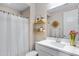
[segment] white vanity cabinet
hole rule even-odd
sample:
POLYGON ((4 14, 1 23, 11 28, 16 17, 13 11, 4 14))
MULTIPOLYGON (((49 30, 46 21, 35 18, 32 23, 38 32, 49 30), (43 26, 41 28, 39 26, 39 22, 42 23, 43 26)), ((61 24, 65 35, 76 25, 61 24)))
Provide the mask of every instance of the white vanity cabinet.
POLYGON ((36 42, 36 46, 34 47, 36 47, 36 51, 37 51, 39 56, 79 56, 79 48, 78 47, 74 47, 67 44, 69 43, 65 44, 64 42, 62 43, 55 42, 55 40, 52 40, 48 39, 50 40, 45 40, 38 42, 36 42))
POLYGON ((37 44, 36 45, 36 49, 38 53, 39 56, 70 56, 70 55, 61 51, 51 48, 37 44))

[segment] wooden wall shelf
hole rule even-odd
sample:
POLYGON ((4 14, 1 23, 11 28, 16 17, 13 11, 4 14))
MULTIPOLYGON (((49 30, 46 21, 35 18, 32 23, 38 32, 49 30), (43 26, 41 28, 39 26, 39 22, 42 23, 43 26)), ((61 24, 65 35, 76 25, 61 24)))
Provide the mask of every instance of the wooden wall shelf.
POLYGON ((46 24, 47 22, 47 20, 43 19, 41 20, 34 20, 34 24, 46 24))

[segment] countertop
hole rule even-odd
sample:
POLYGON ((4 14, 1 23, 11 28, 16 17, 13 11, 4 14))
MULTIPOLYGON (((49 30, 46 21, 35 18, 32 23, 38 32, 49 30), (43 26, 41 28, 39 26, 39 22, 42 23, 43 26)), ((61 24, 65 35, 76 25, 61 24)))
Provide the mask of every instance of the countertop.
MULTIPOLYGON (((52 38, 46 38, 48 39, 38 42, 35 43, 37 44, 48 47, 49 48, 55 49, 66 53, 72 55, 79 56, 79 47, 70 46, 69 42, 64 41, 58 42, 56 42, 56 39, 58 38, 54 38, 50 39, 52 38)), ((59 39, 61 39, 60 37, 59 39)))

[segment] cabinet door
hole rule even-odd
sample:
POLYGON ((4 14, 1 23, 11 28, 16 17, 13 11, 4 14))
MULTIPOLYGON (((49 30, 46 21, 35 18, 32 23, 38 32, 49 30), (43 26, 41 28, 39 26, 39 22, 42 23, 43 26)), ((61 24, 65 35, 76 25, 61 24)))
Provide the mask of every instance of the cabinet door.
POLYGON ((62 52, 58 51, 58 56, 71 56, 69 54, 62 52))
POLYGON ((58 56, 58 51, 54 49, 48 47, 42 46, 37 44, 36 46, 36 50, 39 51, 40 50, 47 53, 48 54, 54 56, 58 56))
POLYGON ((47 47, 39 45, 40 44, 36 44, 36 49, 39 55, 42 56, 72 56, 64 52, 57 50, 56 50, 52 48, 47 47))

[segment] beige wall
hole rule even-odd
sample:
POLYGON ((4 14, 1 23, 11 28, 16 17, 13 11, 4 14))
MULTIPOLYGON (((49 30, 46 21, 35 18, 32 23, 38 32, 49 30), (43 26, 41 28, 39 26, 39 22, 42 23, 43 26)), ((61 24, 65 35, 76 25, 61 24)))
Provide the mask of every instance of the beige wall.
MULTIPOLYGON (((43 18, 47 20, 47 4, 45 3, 38 3, 35 5, 36 11, 36 18, 45 17, 43 18)), ((34 37, 35 41, 40 41, 46 39, 47 35, 47 24, 43 24, 42 26, 37 26, 36 24, 36 27, 40 27, 38 28, 43 27, 45 30, 45 32, 34 33, 35 36, 34 37)))
MULTIPOLYGON (((43 3, 39 4, 41 3, 35 4, 32 3, 28 6, 30 6, 30 13, 29 12, 29 10, 27 10, 27 9, 20 14, 24 15, 25 17, 29 16, 29 14, 30 14, 30 20, 29 19, 30 23, 29 21, 30 25, 29 28, 30 26, 29 31, 30 32, 29 36, 30 42, 29 40, 30 44, 30 50, 34 49, 35 41, 36 41, 34 32, 33 31, 33 20, 35 20, 35 18, 41 16, 45 18, 46 20, 47 18, 47 8, 46 4, 41 4, 43 3)), ((46 31, 47 30, 46 27, 48 26, 45 26, 46 31)), ((47 33, 45 35, 45 39, 47 36, 46 35, 47 33)), ((43 37, 39 35, 40 37, 41 38, 43 37)), ((39 38, 39 37, 37 38, 38 40, 39 38)))
MULTIPOLYGON (((29 28, 30 26, 29 30, 30 34, 29 33, 30 45, 30 50, 34 49, 35 42, 35 38, 33 30, 33 20, 35 20, 35 18, 41 15, 42 16, 46 19, 47 19, 47 12, 46 14, 47 10, 46 5, 42 4, 37 4, 31 3, 30 6, 30 23, 29 21, 30 25, 29 28)), ((26 17, 26 13, 25 12, 27 11, 24 11, 23 13, 26 17)), ((41 37, 41 36, 40 35, 40 37, 41 37)), ((38 36, 38 38, 39 38, 39 37, 38 36)))
POLYGON ((35 7, 36 9, 36 17, 41 17, 41 16, 45 18, 46 20, 47 18, 47 8, 48 10, 47 5, 46 3, 37 3, 35 7))
POLYGON ((29 18, 30 16, 30 7, 27 8, 23 11, 21 13, 22 16, 27 17, 29 18))
POLYGON ((35 4, 31 3, 33 4, 30 4, 30 23, 29 21, 30 24, 29 29, 30 35, 29 33, 30 45, 30 49, 31 51, 34 47, 34 43, 35 44, 34 40, 33 27, 33 21, 35 18, 35 4))

